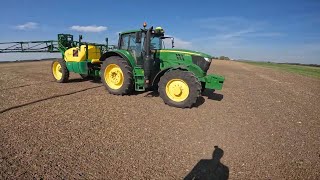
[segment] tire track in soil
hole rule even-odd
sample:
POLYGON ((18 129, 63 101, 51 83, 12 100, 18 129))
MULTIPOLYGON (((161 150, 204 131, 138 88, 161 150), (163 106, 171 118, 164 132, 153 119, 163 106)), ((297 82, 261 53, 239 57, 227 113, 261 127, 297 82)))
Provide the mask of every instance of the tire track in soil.
MULTIPOLYGON (((160 98, 141 99, 141 97, 157 97, 157 93, 136 93, 137 96, 117 97, 99 91, 91 94, 89 98, 81 98, 83 94, 91 93, 100 89, 85 92, 43 102, 23 108, 13 110, 2 114, 0 133, 0 179, 145 179, 183 179, 201 159, 211 159, 213 145, 219 145, 224 151, 222 163, 230 168, 229 179, 317 179, 319 175, 319 137, 319 90, 320 86, 319 80, 230 61, 216 61, 215 68, 208 72, 224 75, 226 80, 222 94, 224 98, 221 102, 210 101, 205 96, 205 102, 197 108, 183 110, 169 107, 163 104, 160 98), (62 106, 51 106, 50 102, 63 103, 73 101, 62 106), (35 107, 33 113, 29 113, 31 107, 35 107), (101 104, 107 104, 102 111, 101 104)), ((39 99, 46 98, 52 92, 62 94, 67 92, 49 88, 47 94, 17 103, 21 104, 39 99)), ((70 85, 69 91, 75 91, 94 86, 85 83, 77 85, 70 85)), ((39 76, 33 76, 33 72, 30 70, 22 75, 29 73, 31 81, 37 81, 39 76)), ((12 67, 8 74, 14 71, 20 67, 12 67)), ((48 63, 39 64, 38 67, 48 66, 48 63)), ((43 78, 49 78, 48 72, 43 78)), ((21 90, 16 88, 13 92, 21 90)))
POLYGON ((29 84, 18 86, 8 88, 0 89, 0 91, 3 91, 15 89, 25 87, 36 85, 48 84, 53 82, 57 82, 55 81, 45 81, 47 82, 37 83, 29 84))
POLYGON ((75 91, 68 93, 56 95, 41 99, 26 103, 14 106, 1 110, 0 113, 1 114, 8 111, 22 107, 29 105, 30 105, 40 102, 56 98, 70 95, 89 90, 98 88, 104 86, 102 85, 98 86, 96 86, 88 88, 83 89, 81 90, 75 91))

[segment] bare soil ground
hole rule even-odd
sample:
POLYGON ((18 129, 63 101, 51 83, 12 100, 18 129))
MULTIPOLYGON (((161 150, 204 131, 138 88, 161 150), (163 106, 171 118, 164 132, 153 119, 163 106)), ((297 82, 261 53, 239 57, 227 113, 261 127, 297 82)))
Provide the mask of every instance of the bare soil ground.
POLYGON ((242 63, 229 61, 214 61, 209 72, 225 75, 226 79, 223 90, 213 93, 206 91, 195 107, 191 109, 179 109, 167 106, 157 94, 151 92, 139 93, 129 96, 115 96, 107 93, 101 83, 80 80, 79 75, 72 75, 70 83, 62 84, 53 82, 50 69, 51 62, 0 63, 0 179, 158 179, 175 179, 192 178, 193 173, 211 174, 215 177, 228 175, 230 179, 320 179, 320 80, 242 63), (219 147, 215 151, 214 145, 219 147), (214 160, 212 154, 214 150, 214 160))

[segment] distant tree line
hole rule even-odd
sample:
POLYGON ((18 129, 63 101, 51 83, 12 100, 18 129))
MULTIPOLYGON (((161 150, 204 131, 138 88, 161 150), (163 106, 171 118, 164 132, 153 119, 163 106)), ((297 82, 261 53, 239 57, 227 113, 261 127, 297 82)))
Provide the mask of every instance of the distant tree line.
POLYGON ((320 67, 320 64, 308 64, 294 63, 276 63, 279 64, 283 64, 296 65, 305 66, 316 67, 320 67))
POLYGON ((219 57, 213 57, 214 59, 225 60, 230 60, 230 58, 226 56, 221 56, 219 57))

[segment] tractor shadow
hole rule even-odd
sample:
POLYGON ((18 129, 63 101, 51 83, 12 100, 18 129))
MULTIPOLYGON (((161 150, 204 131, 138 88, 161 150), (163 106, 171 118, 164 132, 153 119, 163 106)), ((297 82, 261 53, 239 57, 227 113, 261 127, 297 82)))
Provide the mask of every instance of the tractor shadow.
POLYGON ((89 80, 81 79, 70 79, 66 82, 71 83, 75 83, 88 81, 89 80))
POLYGON ((220 101, 225 97, 221 94, 217 93, 215 93, 215 90, 206 89, 202 92, 202 96, 204 96, 211 100, 220 101))
POLYGON ((214 90, 205 89, 202 93, 202 97, 201 95, 193 106, 194 107, 198 107, 202 105, 207 100, 203 97, 207 97, 207 99, 217 101, 221 101, 223 99, 223 95, 218 93, 215 93, 214 90))
MULTIPOLYGON (((214 90, 211 90, 207 89, 202 92, 202 96, 199 97, 196 102, 192 107, 198 107, 205 103, 206 99, 203 97, 207 97, 207 99, 217 101, 222 101, 223 97, 223 95, 218 93, 215 93, 214 90)), ((154 90, 147 92, 147 94, 143 96, 145 97, 159 97, 159 92, 157 90, 154 90)), ((132 94, 136 95, 141 94, 146 92, 136 92, 135 92, 132 94)))
POLYGON ((94 78, 87 79, 77 78, 75 79, 70 79, 69 78, 68 83, 73 83, 86 82, 86 81, 94 83, 98 83, 98 84, 102 83, 100 79, 92 79, 94 78))
POLYGON ((222 149, 217 146, 214 146, 214 150, 212 155, 212 159, 201 159, 184 179, 185 180, 200 180, 204 179, 221 180, 227 180, 229 177, 229 168, 225 165, 220 162, 220 160, 223 156, 224 152, 222 149))
POLYGON ((146 97, 159 97, 159 92, 157 90, 154 90, 150 91, 145 95, 143 96, 146 97))

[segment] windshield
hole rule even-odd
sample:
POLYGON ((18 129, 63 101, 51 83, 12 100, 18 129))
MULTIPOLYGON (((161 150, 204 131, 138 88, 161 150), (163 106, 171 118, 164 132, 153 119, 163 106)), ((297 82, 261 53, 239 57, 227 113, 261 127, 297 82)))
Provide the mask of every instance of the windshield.
POLYGON ((159 37, 154 36, 154 37, 151 38, 151 49, 157 50, 162 49, 162 39, 159 37))

